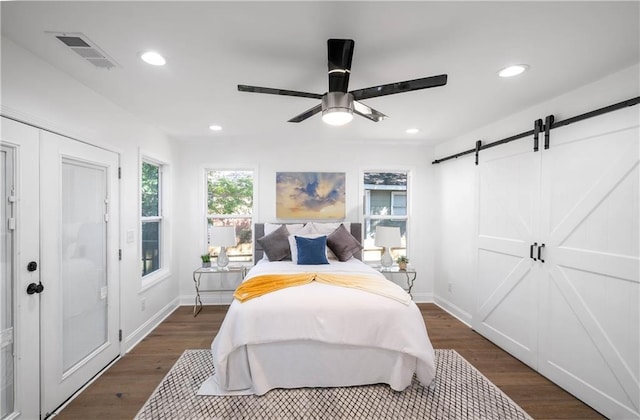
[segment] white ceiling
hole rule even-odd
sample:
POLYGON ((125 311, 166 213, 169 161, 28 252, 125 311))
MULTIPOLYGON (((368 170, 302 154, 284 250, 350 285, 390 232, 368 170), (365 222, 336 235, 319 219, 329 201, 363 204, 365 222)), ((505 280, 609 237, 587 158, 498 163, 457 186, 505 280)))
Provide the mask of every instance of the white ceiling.
POLYGON ((155 125, 175 139, 207 139, 312 138, 316 140, 442 142, 639 62, 639 2, 255 2, 10 2, 1 3, 2 34, 149 124, 155 125), (351 38, 356 41, 349 90, 446 73, 449 79, 447 86, 371 99, 363 102, 391 117, 377 124, 357 116, 348 127, 327 127, 317 115, 297 125, 286 120, 319 103, 313 99, 237 92, 238 83, 324 94, 327 88, 326 40, 330 38, 351 38), (120 65, 112 71, 93 67, 45 31, 84 33, 120 65), (166 57, 167 65, 160 68, 147 65, 139 59, 139 52, 154 48, 166 57), (497 70, 514 63, 527 63, 532 69, 517 78, 500 79, 497 70), (214 123, 223 126, 223 131, 214 134, 207 127, 214 123), (412 137, 403 131, 413 126, 422 130, 412 137))

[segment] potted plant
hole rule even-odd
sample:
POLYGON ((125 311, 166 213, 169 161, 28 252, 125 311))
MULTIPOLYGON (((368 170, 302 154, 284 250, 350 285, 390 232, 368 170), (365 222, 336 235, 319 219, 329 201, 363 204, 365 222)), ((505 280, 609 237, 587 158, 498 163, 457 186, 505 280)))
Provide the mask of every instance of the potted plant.
POLYGON ((211 257, 209 253, 201 255, 202 265, 203 268, 207 268, 211 267, 211 257))
POLYGON ((400 270, 406 270, 409 259, 405 256, 399 256, 396 260, 396 261, 398 264, 400 270))

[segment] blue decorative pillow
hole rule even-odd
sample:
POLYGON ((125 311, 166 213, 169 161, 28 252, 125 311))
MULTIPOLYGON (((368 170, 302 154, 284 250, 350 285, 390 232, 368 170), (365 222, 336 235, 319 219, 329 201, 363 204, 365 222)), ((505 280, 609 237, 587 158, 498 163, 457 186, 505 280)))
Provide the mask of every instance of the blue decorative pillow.
POLYGON ((306 265, 312 265, 329 264, 326 255, 327 236, 322 236, 315 238, 308 238, 295 236, 298 254, 297 259, 297 264, 306 265))

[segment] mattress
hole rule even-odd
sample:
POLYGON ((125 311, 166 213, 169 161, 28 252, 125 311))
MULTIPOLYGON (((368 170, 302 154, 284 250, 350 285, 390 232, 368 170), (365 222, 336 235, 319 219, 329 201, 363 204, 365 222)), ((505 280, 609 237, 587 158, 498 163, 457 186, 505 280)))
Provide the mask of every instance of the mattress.
MULTIPOLYGON (((215 372, 201 387, 200 394, 219 395, 250 394, 261 395, 275 388, 330 387, 386 383, 399 392, 410 384, 414 373, 423 385, 429 385, 435 375, 434 352, 420 311, 410 299, 403 303, 368 291, 313 282, 304 285, 286 288, 240 303, 237 299, 232 303, 218 333, 212 343, 212 353, 215 372)), ((331 261, 322 265, 299 265, 289 261, 259 262, 248 274, 245 281, 264 274, 283 273, 324 273, 367 276, 376 281, 389 282, 383 275, 357 259, 352 259, 346 262, 331 261)))

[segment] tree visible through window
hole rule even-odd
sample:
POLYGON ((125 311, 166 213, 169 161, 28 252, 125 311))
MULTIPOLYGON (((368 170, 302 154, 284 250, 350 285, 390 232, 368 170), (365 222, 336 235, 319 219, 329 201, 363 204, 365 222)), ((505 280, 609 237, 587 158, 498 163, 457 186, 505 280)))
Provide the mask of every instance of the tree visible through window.
POLYGON ((392 172, 365 172, 363 177, 364 191, 364 240, 363 261, 380 261, 382 249, 374 245, 376 226, 395 226, 400 228, 402 243, 401 247, 392 249, 391 253, 394 259, 401 255, 406 255, 408 213, 407 208, 407 183, 408 173, 404 171, 396 171, 392 172))
POLYGON ((147 161, 143 161, 141 169, 141 255, 142 275, 145 276, 161 268, 161 225, 162 221, 161 198, 161 166, 147 161))
POLYGON ((219 247, 211 247, 211 226, 235 226, 237 246, 226 248, 230 261, 244 262, 252 260, 253 250, 252 238, 253 188, 253 171, 237 170, 206 170, 207 184, 207 242, 209 253, 216 256, 219 252, 219 247))

